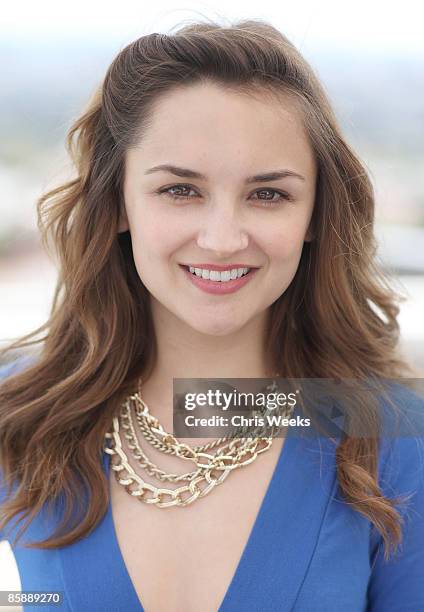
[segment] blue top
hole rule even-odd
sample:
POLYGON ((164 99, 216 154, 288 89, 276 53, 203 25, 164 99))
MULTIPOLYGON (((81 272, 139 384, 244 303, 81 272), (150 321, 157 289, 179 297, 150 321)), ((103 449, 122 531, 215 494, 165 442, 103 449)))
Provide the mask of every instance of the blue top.
MULTIPOLYGON (((334 444, 325 437, 301 437, 292 434, 289 427, 288 435, 236 570, 218 612, 341 612, 422 612, 424 607, 424 449, 422 437, 383 438, 379 458, 379 480, 385 495, 413 494, 408 505, 401 511, 405 520, 403 547, 388 563, 383 560, 382 538, 369 521, 346 504, 341 497, 336 477, 334 444)), ((87 537, 68 546, 53 550, 25 549, 21 543, 42 539, 53 533, 53 522, 41 511, 13 550, 21 578, 22 590, 64 591, 63 606, 24 606, 24 610, 55 610, 79 612, 143 612, 142 607, 130 578, 120 551, 109 502, 107 511, 100 523, 87 537)), ((424 412, 424 403, 418 396, 403 388, 409 403, 424 412)), ((1 536, 11 541, 19 526, 12 521, 1 536)), ((103 467, 109 479, 110 455, 103 453, 103 467)), ((0 370, 3 377, 12 371, 10 365, 0 370)), ((0 475, 0 505, 4 496, 0 475)))

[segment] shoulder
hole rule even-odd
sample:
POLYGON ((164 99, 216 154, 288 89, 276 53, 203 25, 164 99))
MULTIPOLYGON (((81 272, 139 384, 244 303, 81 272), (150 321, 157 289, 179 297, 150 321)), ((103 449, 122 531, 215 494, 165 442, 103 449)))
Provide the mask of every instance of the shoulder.
MULTIPOLYGON (((7 363, 0 365, 0 387, 2 382, 9 377, 14 375, 22 371, 36 361, 36 357, 33 355, 22 355, 14 359, 7 363)), ((6 488, 5 481, 3 477, 3 472, 1 464, 0 466, 0 508, 6 497, 6 488)), ((0 540, 6 539, 4 531, 0 530, 0 540)))
POLYGON ((424 609, 424 592, 422 588, 422 573, 424 565, 424 402, 421 392, 414 391, 401 384, 394 384, 390 392, 390 400, 394 402, 398 413, 395 419, 390 409, 384 410, 384 435, 381 439, 381 461, 379 467, 379 476, 381 491, 386 497, 399 500, 394 504, 401 516, 402 540, 401 545, 396 554, 386 561, 383 554, 383 545, 381 536, 373 527, 371 531, 370 546, 371 576, 368 593, 369 610, 413 610, 424 609))
MULTIPOLYGON (((420 391, 413 390, 400 383, 391 383, 389 395, 390 402, 385 399, 381 402, 382 412, 382 435, 380 440, 379 464, 378 469, 379 485, 384 496, 391 499, 396 500, 395 506, 402 519, 402 528, 405 539, 405 553, 407 557, 414 550, 416 545, 422 546, 422 556, 418 557, 424 562, 424 400, 420 391)), ((374 552, 382 546, 381 538, 373 528, 371 542, 374 552)))
POLYGON ((18 373, 26 368, 36 361, 36 357, 33 355, 23 355, 18 357, 7 363, 0 365, 0 381, 8 377, 18 373))
POLYGON ((384 495, 390 497, 394 497, 424 490, 424 403, 423 390, 419 388, 419 384, 423 386, 421 381, 417 381, 417 389, 412 389, 398 379, 397 383, 390 380, 387 390, 387 396, 382 398, 380 405, 381 427, 379 459, 379 483, 384 495))
POLYGON ((381 400, 381 445, 380 461, 381 475, 386 478, 390 476, 394 478, 406 470, 411 475, 417 470, 424 470, 424 387, 422 381, 418 381, 415 390, 399 382, 390 382, 387 397, 381 400), (416 470, 412 469, 415 464, 416 470))

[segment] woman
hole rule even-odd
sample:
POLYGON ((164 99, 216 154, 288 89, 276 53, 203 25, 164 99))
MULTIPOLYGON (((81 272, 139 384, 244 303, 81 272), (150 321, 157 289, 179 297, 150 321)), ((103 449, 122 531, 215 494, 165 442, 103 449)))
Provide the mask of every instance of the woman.
MULTIPOLYGON (((288 428, 252 461, 206 492, 174 478, 190 468, 179 440, 153 432, 172 432, 173 378, 372 378, 403 376, 410 371, 397 354, 398 334, 396 298, 375 263, 373 190, 363 165, 344 141, 324 91, 305 60, 282 34, 264 22, 243 21, 230 28, 214 24, 191 24, 172 35, 152 34, 134 41, 118 54, 86 111, 69 130, 68 145, 77 170, 76 178, 39 198, 38 211, 45 246, 50 235, 59 256, 60 276, 49 322, 10 348, 42 344, 36 359, 6 366, 0 396, 3 535, 13 544, 24 590, 63 591, 65 610, 225 611, 229 610, 374 611, 424 609, 424 593, 419 580, 424 568, 423 486, 418 439, 347 435, 343 438, 293 436, 288 428), (141 444, 150 464, 140 455, 128 428, 136 414, 141 444), (9 522, 21 511, 28 520, 9 529, 9 522), (26 533, 25 544, 13 543, 18 525, 26 533), (30 343, 26 340, 42 330, 46 336, 30 343)), ((422 410, 422 401, 399 386, 390 399, 422 410)), ((377 412, 366 405, 360 419, 371 434, 377 412)), ((183 441, 196 448, 212 442, 209 437, 183 441)))

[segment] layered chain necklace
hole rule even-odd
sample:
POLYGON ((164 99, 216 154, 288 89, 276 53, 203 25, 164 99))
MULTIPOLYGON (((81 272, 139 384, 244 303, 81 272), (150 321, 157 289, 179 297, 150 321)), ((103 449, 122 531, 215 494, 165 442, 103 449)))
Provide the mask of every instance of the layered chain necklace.
MULTIPOLYGON (((248 465, 272 446, 274 435, 282 427, 272 426, 271 435, 266 437, 257 436, 260 428, 238 427, 232 436, 228 436, 214 440, 209 443, 192 447, 179 441, 176 437, 164 430, 157 418, 150 414, 148 406, 141 397, 139 380, 138 390, 135 394, 128 396, 121 406, 119 416, 113 418, 113 431, 105 434, 104 451, 111 455, 111 467, 119 484, 123 486, 130 495, 147 504, 151 504, 159 508, 165 508, 173 506, 186 506, 209 493, 226 479, 232 470, 248 465), (141 447, 136 432, 132 415, 132 407, 134 410, 137 426, 147 443, 164 453, 178 456, 183 461, 192 461, 197 469, 179 475, 165 472, 150 460, 141 447), (188 483, 174 489, 165 488, 148 483, 132 468, 123 449, 120 434, 121 429, 126 430, 124 434, 133 457, 144 471, 161 482, 188 483), (216 453, 205 452, 217 448, 216 453)), ((294 410, 290 405, 281 417, 289 417, 294 410)), ((273 390, 277 388, 274 380, 266 389, 273 390)), ((268 411, 259 411, 264 417, 268 411)))

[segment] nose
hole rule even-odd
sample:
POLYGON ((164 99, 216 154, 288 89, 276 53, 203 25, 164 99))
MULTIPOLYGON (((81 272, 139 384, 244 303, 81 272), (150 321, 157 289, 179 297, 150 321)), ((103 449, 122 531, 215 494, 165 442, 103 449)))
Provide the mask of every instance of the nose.
POLYGON ((223 206, 212 206, 208 214, 206 214, 202 221, 202 226, 198 234, 197 241, 197 245, 201 248, 205 250, 213 251, 216 256, 222 257, 226 257, 234 253, 247 248, 249 242, 248 233, 244 228, 242 223, 227 201, 223 206))

